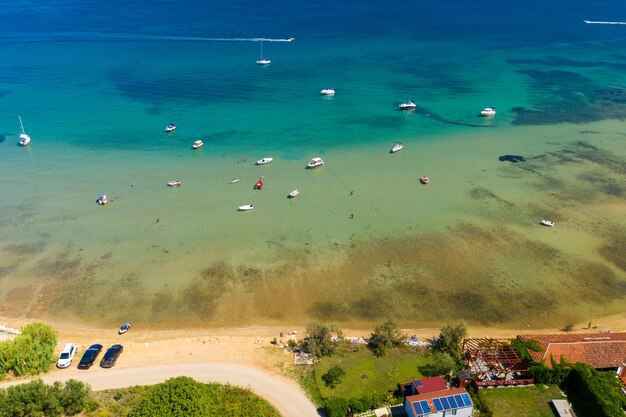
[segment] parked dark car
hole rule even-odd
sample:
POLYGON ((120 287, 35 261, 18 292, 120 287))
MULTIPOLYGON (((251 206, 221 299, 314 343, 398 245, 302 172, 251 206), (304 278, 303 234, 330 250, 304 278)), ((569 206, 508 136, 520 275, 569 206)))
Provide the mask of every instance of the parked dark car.
POLYGON ((96 358, 102 349, 102 344, 93 344, 86 350, 81 359, 78 365, 78 369, 89 369, 94 363, 96 358))
POLYGON ((110 347, 106 352, 99 365, 103 368, 109 368, 114 367, 119 356, 123 351, 123 346, 119 344, 115 344, 110 347))

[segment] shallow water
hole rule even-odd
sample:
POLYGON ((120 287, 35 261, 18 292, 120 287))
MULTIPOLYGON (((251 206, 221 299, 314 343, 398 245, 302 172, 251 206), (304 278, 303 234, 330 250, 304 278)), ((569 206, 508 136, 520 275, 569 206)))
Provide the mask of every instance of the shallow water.
MULTIPOLYGON (((258 5, 216 2, 212 13, 192 2, 165 24, 143 8, 144 34, 188 36, 297 37, 293 43, 265 43, 264 51, 274 62, 266 68, 255 66, 259 44, 246 42, 116 41, 114 35, 134 33, 126 16, 61 0, 56 10, 70 26, 42 31, 34 26, 29 32, 8 26, 0 50, 15 59, 0 70, 0 126, 5 126, 0 150, 0 204, 0 312, 9 315, 80 318, 85 320, 224 325, 304 321, 315 317, 361 326, 391 315, 407 325, 431 324, 459 318, 482 324, 556 325, 622 311, 626 295, 626 171, 624 67, 620 28, 586 27, 590 2, 556 16, 556 10, 541 10, 563 24, 535 26, 526 15, 503 14, 501 9, 467 11, 462 3, 429 6, 424 10, 405 4, 383 16, 377 1, 355 12, 347 5, 335 6, 329 16, 318 6, 295 2, 258 5), (206 30, 203 20, 221 9, 233 22, 206 30), (16 146, 20 113, 34 142, 27 148, 16 146), (304 167, 312 156, 323 156, 327 165, 312 171, 304 167), (417 111, 398 112, 397 104, 410 98, 417 100, 417 111), (499 111, 494 119, 479 118, 476 113, 489 104, 499 111), (341 25, 315 24, 319 16, 348 19, 341 25), (497 159, 508 154, 525 156, 526 161, 515 164, 497 159), (94 202, 103 191, 114 201, 102 208, 94 202), (328 99, 317 94, 324 87, 335 87, 338 95, 328 99), (167 136, 162 127, 174 120, 180 129, 167 136), (393 155, 388 150, 400 139, 406 149, 393 155), (553 229, 538 226, 543 217, 557 222, 553 229), (204 139, 204 148, 192 152, 191 145, 196 138, 204 139), (254 166, 255 159, 275 157, 270 165, 254 166), (250 202, 256 209, 238 213, 236 207, 250 202), (165 185, 173 177, 183 184, 174 190, 165 185), (251 188, 261 176, 265 185, 260 192, 251 188), (418 183, 423 174, 432 178, 427 187, 418 183), (286 199, 295 187, 302 191, 296 199, 286 199)), ((50 12, 31 5, 4 12, 32 16, 50 12)), ((617 5, 605 6, 606 13, 622 12, 617 5)))

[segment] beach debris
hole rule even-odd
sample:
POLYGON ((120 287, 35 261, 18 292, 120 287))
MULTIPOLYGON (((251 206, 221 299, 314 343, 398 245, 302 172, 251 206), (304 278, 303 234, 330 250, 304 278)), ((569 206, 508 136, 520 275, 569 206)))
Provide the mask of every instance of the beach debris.
POLYGON ((294 358, 294 364, 299 365, 313 365, 314 361, 313 355, 308 353, 300 352, 296 352, 294 358))
POLYGON ((527 161, 526 160, 523 156, 519 155, 510 155, 506 154, 508 155, 503 155, 499 157, 499 161, 506 161, 514 163, 523 162, 527 161))

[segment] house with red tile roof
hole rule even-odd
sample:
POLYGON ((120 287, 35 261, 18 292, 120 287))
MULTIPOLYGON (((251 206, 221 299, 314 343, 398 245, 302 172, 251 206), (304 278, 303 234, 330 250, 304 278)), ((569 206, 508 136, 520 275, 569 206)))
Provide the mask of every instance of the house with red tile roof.
POLYGON ((404 397, 404 408, 408 417, 443 417, 453 415, 457 417, 471 417, 473 412, 473 404, 469 395, 464 388, 448 388, 445 381, 442 377, 433 377, 414 380, 411 385, 411 391, 416 393, 404 397))
POLYGON ((558 363, 562 357, 567 361, 571 363, 581 362, 589 365, 597 369, 615 369, 626 363, 626 333, 589 333, 585 334, 563 334, 541 335, 528 335, 518 336, 521 341, 535 340, 542 349, 538 352, 529 350, 530 355, 537 362, 545 361, 546 366, 551 367, 552 358, 558 363))

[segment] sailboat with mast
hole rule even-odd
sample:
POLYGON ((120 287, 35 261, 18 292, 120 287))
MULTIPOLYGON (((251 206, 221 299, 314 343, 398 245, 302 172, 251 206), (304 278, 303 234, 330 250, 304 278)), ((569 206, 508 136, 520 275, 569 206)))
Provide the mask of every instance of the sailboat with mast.
POLYGON ((260 47, 261 53, 260 57, 261 59, 256 61, 256 64, 261 65, 267 65, 271 64, 271 60, 268 59, 263 57, 263 41, 260 41, 260 47))
POLYGON ((21 117, 22 116, 18 116, 21 128, 21 133, 19 137, 20 139, 19 144, 22 146, 27 146, 31 141, 31 140, 30 136, 25 133, 25 131, 21 117))

